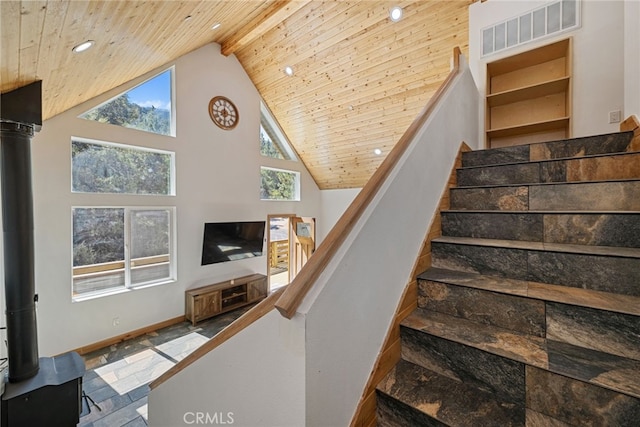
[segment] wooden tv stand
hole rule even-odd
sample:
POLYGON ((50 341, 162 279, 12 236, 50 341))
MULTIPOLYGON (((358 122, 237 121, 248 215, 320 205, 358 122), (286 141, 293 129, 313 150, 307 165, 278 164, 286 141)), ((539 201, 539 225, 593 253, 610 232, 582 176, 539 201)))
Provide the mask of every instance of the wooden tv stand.
POLYGON ((268 293, 268 289, 267 276, 260 274, 254 274, 197 288, 191 289, 185 291, 186 304, 186 319, 192 322, 193 325, 200 321, 217 315, 258 301, 265 298, 268 293))

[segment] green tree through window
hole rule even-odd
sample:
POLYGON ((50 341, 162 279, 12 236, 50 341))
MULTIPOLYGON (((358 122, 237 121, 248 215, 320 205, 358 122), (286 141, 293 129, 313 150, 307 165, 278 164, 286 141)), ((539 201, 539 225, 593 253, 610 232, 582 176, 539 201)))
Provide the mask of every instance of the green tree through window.
POLYGON ((299 184, 300 174, 297 172, 261 167, 261 200, 299 200, 299 184))
POLYGON ((172 122, 171 117, 171 92, 171 76, 172 70, 168 70, 107 102, 82 114, 80 118, 165 135, 173 135, 171 126, 172 122))

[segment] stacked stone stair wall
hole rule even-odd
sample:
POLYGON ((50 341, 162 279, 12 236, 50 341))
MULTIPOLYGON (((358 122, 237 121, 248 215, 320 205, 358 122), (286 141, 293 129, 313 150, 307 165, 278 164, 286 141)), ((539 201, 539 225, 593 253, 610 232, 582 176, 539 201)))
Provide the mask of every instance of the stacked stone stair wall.
POLYGON ((377 386, 377 423, 381 426, 640 426, 640 156, 631 131, 614 134, 463 153, 462 168, 457 170, 457 186, 450 191, 450 210, 441 211, 442 236, 431 242, 432 266, 418 277, 418 308, 401 323, 401 360, 377 386))

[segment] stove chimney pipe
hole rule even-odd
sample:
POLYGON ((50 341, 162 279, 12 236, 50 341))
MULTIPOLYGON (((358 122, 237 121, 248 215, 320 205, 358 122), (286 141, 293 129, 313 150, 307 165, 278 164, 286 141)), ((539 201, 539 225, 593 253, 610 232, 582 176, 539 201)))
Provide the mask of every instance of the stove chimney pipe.
POLYGON ((0 96, 0 169, 3 233, 4 270, 9 370, 9 382, 18 382, 35 376, 39 369, 39 362, 37 342, 36 309, 37 296, 35 289, 33 205, 31 173, 31 140, 35 130, 39 130, 41 125, 41 82, 38 81, 0 96))

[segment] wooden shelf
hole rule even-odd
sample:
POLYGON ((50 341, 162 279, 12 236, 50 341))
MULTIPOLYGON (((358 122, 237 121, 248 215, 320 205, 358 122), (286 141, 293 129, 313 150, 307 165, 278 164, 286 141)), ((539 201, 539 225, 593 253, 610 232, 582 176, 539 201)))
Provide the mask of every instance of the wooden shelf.
POLYGON ((493 107, 500 106, 532 98, 539 97, 566 92, 569 86, 570 81, 570 77, 566 76, 561 78, 544 82, 530 86, 522 87, 515 89, 487 95, 487 103, 489 107, 493 107))
POLYGON ((562 117, 557 119, 523 124, 514 126, 488 130, 486 135, 490 138, 498 138, 509 137, 524 134, 528 134, 547 131, 564 129, 569 123, 570 117, 562 117))
POLYGON ((486 114, 485 125, 487 147, 504 146, 543 141, 558 137, 562 138, 571 137, 571 82, 572 78, 571 59, 571 39, 567 39, 492 62, 487 64, 487 75, 486 114))

